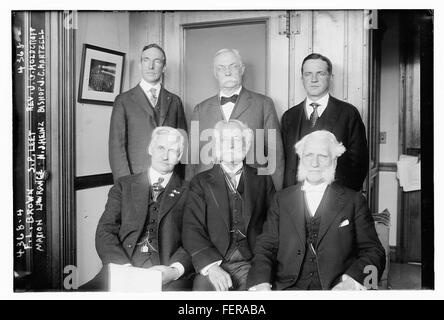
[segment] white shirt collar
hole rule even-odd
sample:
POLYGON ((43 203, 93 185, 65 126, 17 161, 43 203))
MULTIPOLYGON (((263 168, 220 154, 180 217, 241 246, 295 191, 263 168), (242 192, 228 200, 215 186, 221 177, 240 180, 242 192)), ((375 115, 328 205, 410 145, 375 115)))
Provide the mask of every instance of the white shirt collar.
POLYGON ((172 176, 173 172, 171 172, 167 174, 162 174, 157 171, 151 167, 150 167, 148 171, 148 177, 151 184, 152 184, 158 181, 161 176, 164 180, 161 184, 163 188, 164 187, 165 188, 172 176))
POLYGON ((301 190, 305 191, 306 192, 316 192, 321 193, 323 194, 328 185, 326 182, 321 183, 316 185, 314 185, 310 183, 306 180, 304 180, 301 190))
POLYGON ((161 82, 159 81, 154 85, 151 84, 146 81, 142 78, 140 83, 140 87, 145 91, 143 92, 150 92, 148 91, 152 88, 155 88, 156 90, 156 95, 157 97, 161 88, 161 82))
POLYGON ((306 113, 308 116, 309 119, 312 112, 313 112, 313 107, 309 105, 314 102, 319 104, 319 107, 317 108, 317 112, 319 116, 320 117, 326 108, 328 104, 329 98, 329 93, 328 93, 321 98, 315 101, 311 99, 307 96, 305 106, 306 113))
POLYGON ((302 187, 301 188, 304 192, 305 193, 306 203, 308 207, 309 212, 312 217, 314 216, 320 204, 328 184, 324 182, 317 185, 313 185, 308 182, 305 180, 302 187))
POLYGON ((228 174, 231 175, 235 174, 234 178, 235 182, 234 188, 235 187, 236 189, 238 187, 241 175, 240 172, 238 173, 242 168, 243 167, 243 163, 241 162, 232 169, 228 168, 227 166, 222 163, 221 164, 222 169, 228 174))
MULTIPOLYGON (((242 86, 240 86, 236 91, 231 94, 234 95, 236 94, 239 95, 241 90, 242 90, 242 86)), ((229 96, 223 93, 221 92, 223 91, 219 91, 219 98, 223 97, 221 96, 228 97, 229 97, 229 96)))

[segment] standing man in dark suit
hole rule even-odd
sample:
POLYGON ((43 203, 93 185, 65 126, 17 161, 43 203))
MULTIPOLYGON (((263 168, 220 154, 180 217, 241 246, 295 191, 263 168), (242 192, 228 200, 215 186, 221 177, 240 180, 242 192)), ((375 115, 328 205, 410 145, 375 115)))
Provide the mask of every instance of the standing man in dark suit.
POLYGON ((342 142, 347 150, 343 156, 339 159, 336 171, 336 178, 337 182, 356 191, 361 190, 368 171, 368 149, 365 128, 359 113, 353 105, 339 100, 329 95, 329 90, 332 79, 332 63, 328 58, 314 52, 303 59, 301 70, 302 74, 302 80, 307 96, 305 100, 285 112, 282 118, 282 134, 285 156, 285 167, 284 188, 296 184, 297 176, 298 160, 294 151, 294 146, 303 136, 317 130, 327 130, 333 133, 338 141, 342 142))
POLYGON ((252 130, 238 120, 230 120, 226 123, 223 119, 217 123, 215 127, 216 146, 215 153, 217 164, 210 169, 195 176, 191 182, 189 195, 184 215, 183 230, 183 238, 184 248, 190 253, 195 269, 199 273, 195 278, 192 290, 203 291, 245 290, 247 277, 256 237, 261 233, 267 209, 275 190, 270 176, 257 174, 255 169, 242 163, 252 142, 252 130))
POLYGON ((248 164, 254 167, 259 167, 259 174, 271 174, 275 186, 278 191, 282 188, 284 164, 283 149, 278 118, 273 102, 270 97, 248 90, 242 86, 242 77, 245 69, 239 52, 235 49, 222 49, 214 55, 214 74, 219 86, 219 91, 215 96, 211 97, 196 105, 191 118, 190 133, 190 143, 191 164, 187 169, 187 179, 202 171, 210 169, 214 163, 205 163, 205 160, 200 158, 200 153, 206 142, 194 137, 192 127, 198 125, 200 135, 204 130, 213 129, 216 123, 221 120, 237 119, 246 124, 254 133, 252 146, 246 158, 248 164))
POLYGON ((135 87, 123 93, 116 97, 111 118, 109 138, 109 159, 114 181, 123 176, 143 172, 148 166, 148 160, 145 152, 150 140, 151 135, 154 129, 159 126, 167 126, 187 130, 186 121, 182 104, 179 97, 165 89, 161 83, 161 77, 166 68, 166 56, 164 51, 158 44, 149 44, 142 49, 140 65, 142 77, 141 82, 135 87))
POLYGON ((248 278, 248 287, 252 290, 311 290, 359 290, 377 285, 385 267, 385 253, 376 233, 374 222, 362 194, 334 182, 337 159, 345 150, 344 146, 338 142, 331 132, 320 130, 307 135, 294 146, 300 159, 298 174, 299 184, 284 189, 276 194, 267 215, 262 234, 256 240, 255 254, 248 278), (371 277, 371 282, 367 276, 371 277))
POLYGON ((95 278, 84 286, 81 290, 107 290, 108 285, 107 280, 108 273, 107 263, 121 264, 142 268, 151 268, 162 272, 163 290, 190 290, 193 282, 189 279, 193 269, 190 255, 183 249, 181 240, 183 212, 187 194, 187 186, 173 170, 182 155, 184 144, 184 138, 178 130, 170 127, 157 127, 153 132, 148 152, 151 157, 151 166, 141 173, 120 178, 110 190, 105 210, 99 221, 96 233, 96 248, 104 266, 95 278))

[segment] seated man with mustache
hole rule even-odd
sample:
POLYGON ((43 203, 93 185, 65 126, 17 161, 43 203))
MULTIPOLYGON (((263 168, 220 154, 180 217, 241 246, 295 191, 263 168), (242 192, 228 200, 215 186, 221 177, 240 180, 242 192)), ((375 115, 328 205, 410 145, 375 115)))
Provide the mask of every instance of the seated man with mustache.
POLYGON ((193 291, 209 291, 246 290, 246 280, 253 252, 256 236, 262 232, 262 228, 268 208, 275 190, 271 177, 267 175, 259 175, 258 170, 244 163, 244 160, 253 140, 253 132, 247 125, 236 119, 232 119, 228 121, 221 120, 215 125, 214 132, 216 146, 215 155, 215 164, 212 169, 203 172, 195 176, 190 183, 190 189, 184 213, 182 238, 184 247, 191 255, 193 264, 198 273, 194 280, 193 291))

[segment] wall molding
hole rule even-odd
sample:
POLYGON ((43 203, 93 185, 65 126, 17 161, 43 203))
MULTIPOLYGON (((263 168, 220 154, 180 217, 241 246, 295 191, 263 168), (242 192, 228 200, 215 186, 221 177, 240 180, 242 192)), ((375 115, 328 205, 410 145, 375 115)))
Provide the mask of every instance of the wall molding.
POLYGON ((114 184, 113 183, 113 178, 112 173, 106 173, 104 174, 100 174, 84 176, 76 177, 75 180, 74 184, 74 188, 76 191, 80 190, 100 187, 110 185, 114 184))
POLYGON ((397 163, 395 162, 380 162, 379 165, 379 171, 382 172, 397 172, 397 163))

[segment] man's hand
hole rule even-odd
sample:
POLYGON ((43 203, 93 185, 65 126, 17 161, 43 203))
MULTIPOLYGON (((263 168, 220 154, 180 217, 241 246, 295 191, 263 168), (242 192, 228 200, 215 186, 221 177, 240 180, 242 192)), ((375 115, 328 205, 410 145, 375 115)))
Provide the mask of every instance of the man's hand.
POLYGON ((337 285, 332 288, 332 290, 366 290, 366 288, 356 281, 351 277, 345 274, 343 276, 342 274, 341 280, 337 285))
POLYGON ((151 267, 148 269, 161 271, 162 275, 162 284, 164 285, 169 283, 179 277, 179 272, 177 268, 167 266, 163 265, 157 265, 152 267, 151 267))
POLYGON ((230 275, 225 271, 218 265, 216 264, 211 267, 208 271, 208 276, 210 281, 217 291, 228 291, 228 289, 232 287, 232 283, 230 275))
POLYGON ((249 291, 271 291, 271 285, 268 283, 262 283, 257 285, 256 285, 249 288, 249 291))

